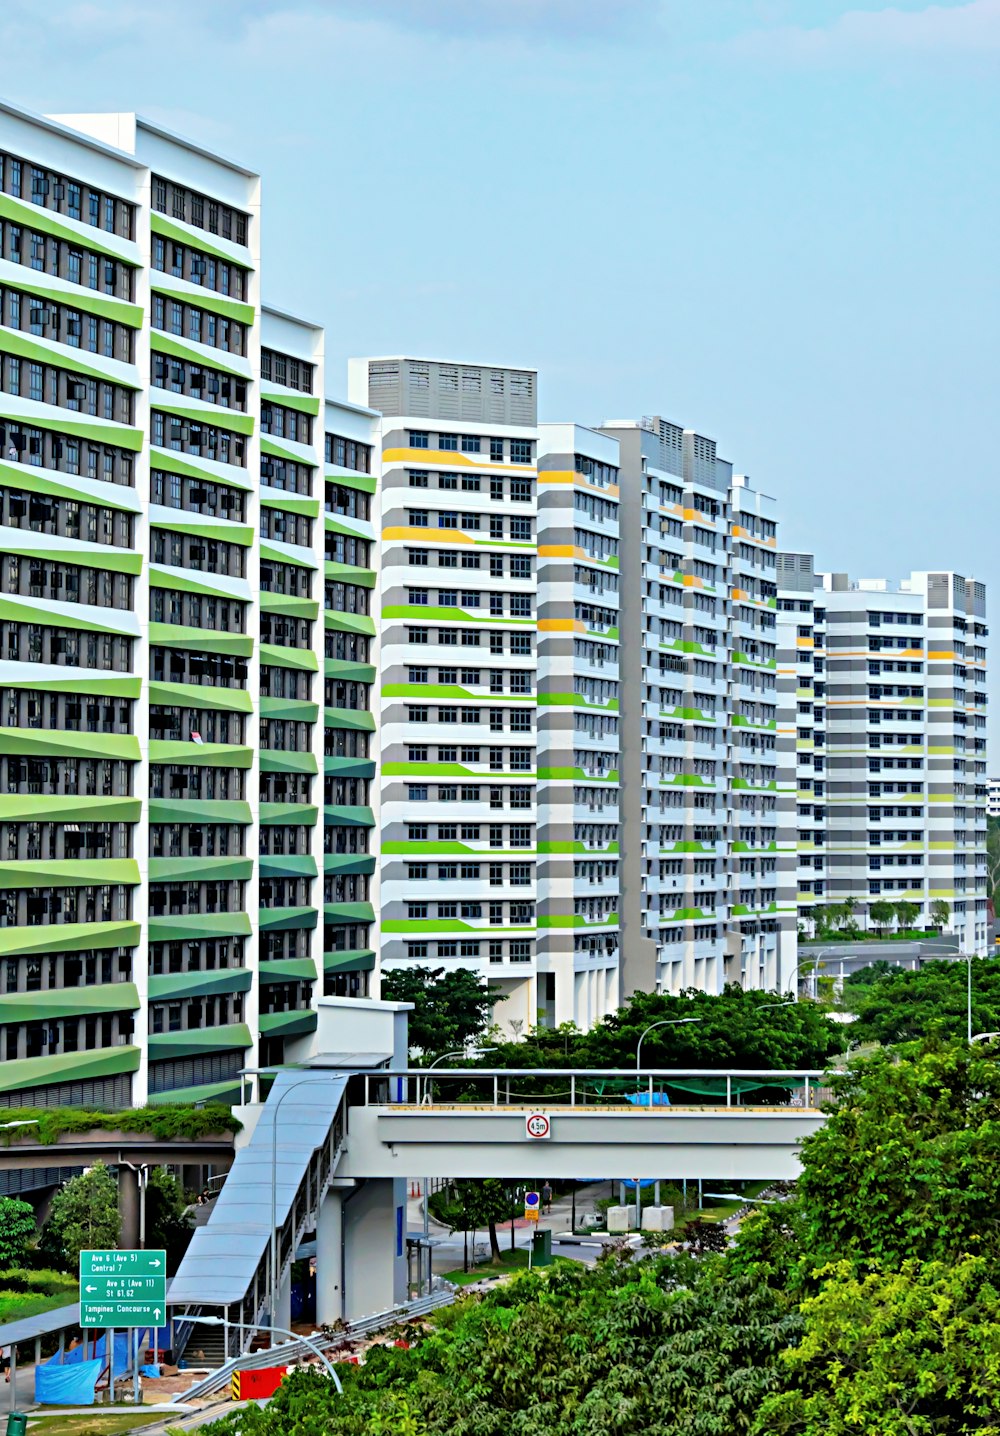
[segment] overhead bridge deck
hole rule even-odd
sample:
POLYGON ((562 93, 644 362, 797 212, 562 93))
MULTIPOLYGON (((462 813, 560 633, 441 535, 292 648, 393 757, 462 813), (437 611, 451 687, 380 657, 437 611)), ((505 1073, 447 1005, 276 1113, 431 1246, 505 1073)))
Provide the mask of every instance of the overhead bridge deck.
POLYGON ((364 1105, 353 1103, 349 1109, 348 1134, 336 1174, 345 1178, 425 1177, 430 1178, 503 1177, 513 1179, 537 1178, 541 1163, 550 1179, 618 1176, 662 1177, 672 1174, 716 1180, 794 1180, 799 1168, 798 1145, 823 1123, 824 1073, 686 1070, 564 1072, 457 1070, 445 1072, 408 1071, 404 1074, 366 1074, 364 1105), (518 1096, 516 1087, 535 1078, 539 1087, 561 1081, 557 1096, 518 1096), (530 1137, 526 1119, 536 1113, 547 1118, 547 1136, 530 1137), (701 1088, 710 1101, 687 1105, 682 1099, 690 1087, 701 1088), (468 1089, 464 1101, 442 1101, 458 1082, 468 1089), (673 1105, 662 1101, 664 1091, 673 1093, 673 1105), (396 1093, 411 1100, 386 1100, 396 1093))

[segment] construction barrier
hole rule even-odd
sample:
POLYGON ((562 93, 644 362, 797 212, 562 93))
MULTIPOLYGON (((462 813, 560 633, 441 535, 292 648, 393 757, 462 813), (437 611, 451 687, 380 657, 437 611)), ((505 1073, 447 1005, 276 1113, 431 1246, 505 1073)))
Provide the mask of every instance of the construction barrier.
POLYGON ((286 1366, 275 1366, 233 1372, 232 1377, 232 1400, 250 1400, 270 1397, 276 1391, 287 1371, 286 1366))

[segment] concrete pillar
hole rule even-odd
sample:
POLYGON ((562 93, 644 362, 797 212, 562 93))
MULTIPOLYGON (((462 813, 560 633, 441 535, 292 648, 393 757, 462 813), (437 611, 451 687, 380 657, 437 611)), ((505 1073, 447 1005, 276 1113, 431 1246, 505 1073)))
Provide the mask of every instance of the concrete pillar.
POLYGON ((291 1270, 290 1265, 280 1283, 278 1295, 275 1305, 275 1312, 273 1318, 273 1324, 287 1331, 290 1327, 291 1319, 291 1270))
POLYGON ((318 1324, 331 1324, 342 1318, 344 1313, 343 1272, 343 1202, 348 1193, 331 1187, 324 1198, 319 1211, 316 1229, 317 1248, 316 1315, 318 1324))
POLYGON ((138 1172, 123 1164, 118 1167, 118 1203, 121 1220, 120 1246, 124 1248, 137 1248, 139 1243, 139 1191, 138 1172))
POLYGON ((345 1318, 352 1320, 390 1309, 406 1300, 406 1179, 365 1180, 342 1204, 344 1261, 343 1301, 345 1318))

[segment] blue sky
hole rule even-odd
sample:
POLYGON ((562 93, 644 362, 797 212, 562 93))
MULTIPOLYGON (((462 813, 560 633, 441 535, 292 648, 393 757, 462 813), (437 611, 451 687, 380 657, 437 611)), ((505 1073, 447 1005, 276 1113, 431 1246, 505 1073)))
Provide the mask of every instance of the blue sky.
POLYGON ((270 301, 326 323, 334 380, 349 353, 406 352, 533 364, 540 368, 543 417, 590 422, 657 412, 718 438, 721 451, 779 501, 784 545, 814 548, 824 566, 897 576, 911 567, 952 566, 991 579, 997 539, 998 127, 1000 104, 1000 0, 568 0, 85 0, 48 0, 42 28, 36 0, 5 0, 0 16, 5 95, 36 110, 136 109, 207 141, 263 171, 265 287, 270 301))

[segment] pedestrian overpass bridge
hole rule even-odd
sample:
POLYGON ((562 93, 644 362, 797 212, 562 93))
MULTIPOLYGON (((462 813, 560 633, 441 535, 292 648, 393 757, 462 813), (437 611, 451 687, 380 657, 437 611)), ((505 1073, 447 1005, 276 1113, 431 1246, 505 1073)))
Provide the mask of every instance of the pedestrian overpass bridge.
POLYGON ((799 1143, 823 1124, 824 1072, 672 1069, 612 1070, 386 1069, 381 1054, 346 1065, 314 1056, 305 1068, 277 1072, 264 1102, 251 1100, 236 1112, 246 1124, 232 1169, 206 1224, 196 1230, 167 1297, 174 1314, 196 1322, 199 1313, 225 1316, 228 1355, 238 1355, 265 1313, 276 1326, 289 1326, 291 1263, 306 1235, 315 1231, 317 1247, 317 1320, 355 1319, 396 1306, 406 1299, 406 1183, 412 1179, 491 1177, 537 1182, 590 1178, 789 1180, 797 1176, 799 1143))

